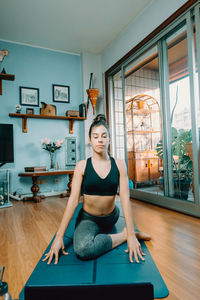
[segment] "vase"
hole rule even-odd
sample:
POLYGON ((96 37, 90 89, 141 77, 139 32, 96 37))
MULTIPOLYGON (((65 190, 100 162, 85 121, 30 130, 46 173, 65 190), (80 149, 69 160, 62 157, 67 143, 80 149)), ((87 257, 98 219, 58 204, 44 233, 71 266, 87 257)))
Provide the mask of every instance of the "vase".
POLYGON ((55 169, 55 153, 53 152, 49 152, 50 154, 50 169, 55 169))

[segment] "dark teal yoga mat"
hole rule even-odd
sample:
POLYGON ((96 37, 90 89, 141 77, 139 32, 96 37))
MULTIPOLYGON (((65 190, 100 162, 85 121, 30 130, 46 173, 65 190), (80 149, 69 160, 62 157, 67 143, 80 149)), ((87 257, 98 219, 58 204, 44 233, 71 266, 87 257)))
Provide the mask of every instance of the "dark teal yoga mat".
MULTIPOLYGON (((145 288, 149 295, 152 293, 150 285, 153 284, 154 298, 163 298, 168 296, 169 292, 144 242, 141 243, 142 248, 146 255, 144 262, 136 263, 130 263, 128 254, 125 252, 126 248, 126 243, 125 243, 94 260, 86 261, 81 260, 74 254, 72 241, 76 216, 81 206, 81 203, 76 211, 74 216, 68 227, 64 240, 69 255, 60 257, 58 265, 52 263, 48 266, 46 262, 42 262, 44 255, 41 258, 33 272, 26 283, 25 287, 40 289, 48 288, 54 290, 59 288, 60 290, 68 288, 72 299, 73 297, 73 292, 80 288, 83 288, 80 293, 84 293, 85 288, 96 293, 95 288, 98 288, 98 292, 94 298, 96 300, 102 291, 104 291, 103 298, 105 293, 105 290, 110 288, 114 291, 118 291, 119 296, 122 290, 127 291, 131 288, 135 288, 135 297, 137 293, 144 293, 146 296, 145 288)), ((122 210, 119 203, 121 215, 112 233, 119 232, 124 228, 125 224, 124 218, 122 214, 122 210)), ((24 288, 19 296, 19 299, 24 299, 24 288)), ((139 299, 154 299, 151 296, 148 298, 144 296, 139 299)), ((45 252, 46 253, 50 248, 52 241, 45 252)), ((33 297, 27 297, 28 299, 37 299, 33 297)), ((66 289, 62 291, 66 294, 66 289)), ((140 298, 131 298, 135 300, 140 298)))

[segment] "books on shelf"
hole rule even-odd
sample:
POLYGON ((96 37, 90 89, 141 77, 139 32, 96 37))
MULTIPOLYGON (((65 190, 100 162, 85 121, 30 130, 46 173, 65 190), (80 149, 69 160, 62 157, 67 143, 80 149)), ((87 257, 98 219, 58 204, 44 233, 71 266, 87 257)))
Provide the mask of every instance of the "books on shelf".
POLYGON ((32 167, 24 167, 26 173, 27 172, 37 172, 46 171, 46 166, 34 166, 32 167))

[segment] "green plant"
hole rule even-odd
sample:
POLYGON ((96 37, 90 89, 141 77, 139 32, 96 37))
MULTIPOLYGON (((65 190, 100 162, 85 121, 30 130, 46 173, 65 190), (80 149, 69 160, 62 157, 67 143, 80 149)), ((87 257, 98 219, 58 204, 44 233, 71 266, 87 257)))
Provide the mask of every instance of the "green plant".
MULTIPOLYGON (((177 130, 175 127, 171 127, 172 143, 171 152, 172 150, 172 162, 174 182, 174 196, 178 198, 184 199, 188 199, 188 193, 191 182, 193 178, 193 171, 192 160, 186 152, 186 144, 192 142, 191 130, 187 130, 181 129, 177 130)), ((159 157, 163 160, 163 143, 161 139, 157 145, 156 149, 159 157)), ((170 120, 172 126, 175 109, 178 102, 178 86, 177 84, 176 95, 176 100, 172 111, 170 120)))
MULTIPOLYGON (((177 130, 176 128, 172 127, 172 162, 174 174, 174 178, 180 180, 187 180, 191 181, 192 179, 193 173, 192 162, 191 158, 187 155, 186 150, 186 144, 192 141, 191 132, 191 130, 185 131, 187 130, 181 129, 177 130)), ((163 159, 163 143, 161 139, 158 143, 156 148, 159 158, 163 159)))

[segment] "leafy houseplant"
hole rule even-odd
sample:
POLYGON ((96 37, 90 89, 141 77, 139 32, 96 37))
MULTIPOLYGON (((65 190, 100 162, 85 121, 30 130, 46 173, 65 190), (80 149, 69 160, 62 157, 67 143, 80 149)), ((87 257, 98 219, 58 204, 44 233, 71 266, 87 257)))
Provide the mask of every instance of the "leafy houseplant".
MULTIPOLYGON (((185 131, 187 130, 181 129, 177 130, 176 128, 172 127, 172 163, 173 167, 174 185, 174 195, 176 198, 185 199, 185 201, 188 197, 188 193, 189 189, 192 179, 193 175, 192 160, 186 152, 186 144, 192 141, 191 132, 191 130, 185 131)), ((157 148, 156 148, 159 158, 163 159, 163 144, 162 140, 157 144, 157 148)))

